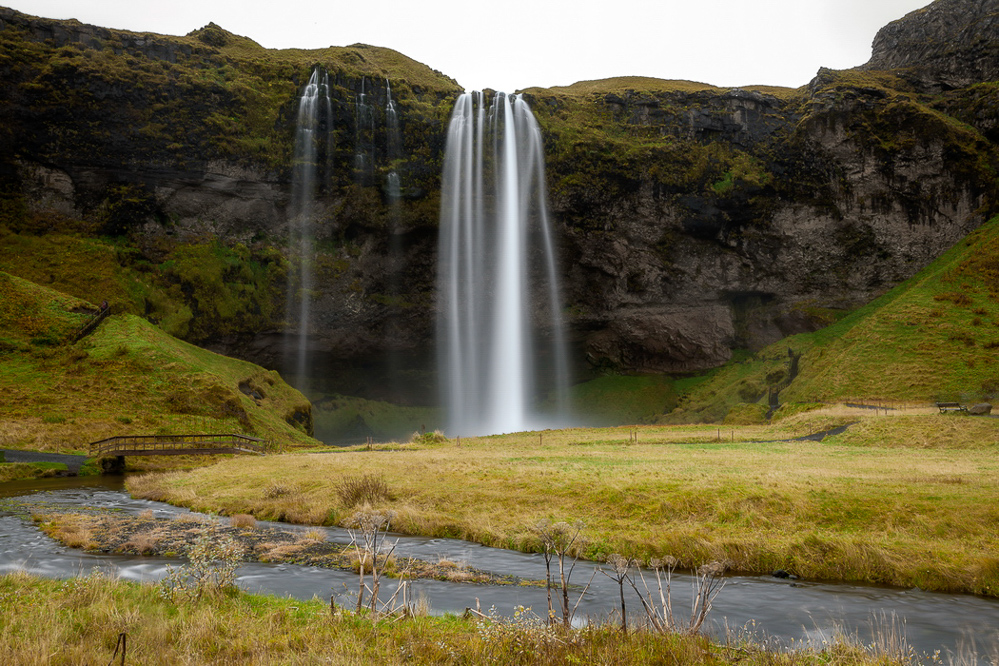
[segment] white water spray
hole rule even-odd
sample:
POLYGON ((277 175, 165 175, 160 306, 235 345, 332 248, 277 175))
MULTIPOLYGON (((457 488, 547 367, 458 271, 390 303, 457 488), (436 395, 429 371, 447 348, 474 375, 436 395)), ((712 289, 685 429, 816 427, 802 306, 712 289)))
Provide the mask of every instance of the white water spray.
POLYGON ((449 435, 476 435, 518 431, 558 424, 565 420, 568 373, 560 312, 554 247, 547 211, 542 140, 538 125, 525 101, 499 92, 488 107, 481 93, 466 93, 457 100, 449 128, 443 174, 438 288, 439 306, 438 332, 440 376, 449 435), (554 406, 546 417, 538 407, 544 390, 554 393, 554 406))

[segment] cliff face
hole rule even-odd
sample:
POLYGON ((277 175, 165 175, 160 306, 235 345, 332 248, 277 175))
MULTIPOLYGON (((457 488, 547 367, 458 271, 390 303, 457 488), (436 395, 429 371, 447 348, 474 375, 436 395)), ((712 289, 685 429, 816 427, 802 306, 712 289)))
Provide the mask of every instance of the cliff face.
MULTIPOLYGON (((871 62, 856 71, 823 71, 804 89, 725 90, 684 82, 620 79, 525 91, 544 131, 552 216, 558 226, 567 314, 580 365, 652 372, 692 372, 720 365, 738 348, 756 349, 790 334, 816 329, 910 276, 996 211, 996 2, 941 0, 879 32, 871 62)), ((314 64, 331 73, 334 117, 330 131, 330 173, 320 186, 314 317, 308 340, 316 352, 342 358, 433 347, 437 210, 446 121, 458 90, 453 81, 391 51, 360 46, 314 52, 273 52, 211 25, 184 38, 134 34, 32 18, 0 9, 0 145, 3 149, 1 224, 24 234, 68 228, 84 234, 124 234, 131 251, 124 260, 159 268, 143 273, 152 294, 130 303, 134 310, 201 343, 275 367, 283 333, 295 324, 284 308, 285 285, 301 258, 286 247, 294 120, 299 92, 314 64), (279 286, 266 293, 249 278, 224 277, 248 304, 236 317, 196 296, 199 277, 171 269, 179 252, 211 242, 249 254, 279 286), (388 160, 384 130, 366 130, 356 119, 362 89, 375 106, 376 127, 384 127, 385 78, 390 79, 402 126, 404 159, 388 160), (385 178, 390 169, 402 175, 403 197, 397 205, 387 197, 385 178), (368 150, 370 166, 358 170, 357 154, 368 150)))
POLYGON ((945 90, 965 87, 979 82, 999 80, 999 44, 996 39, 999 29, 999 0, 938 0, 924 8, 913 12, 881 29, 874 39, 871 59, 864 67, 871 70, 907 69, 906 76, 921 83, 925 89, 945 90))

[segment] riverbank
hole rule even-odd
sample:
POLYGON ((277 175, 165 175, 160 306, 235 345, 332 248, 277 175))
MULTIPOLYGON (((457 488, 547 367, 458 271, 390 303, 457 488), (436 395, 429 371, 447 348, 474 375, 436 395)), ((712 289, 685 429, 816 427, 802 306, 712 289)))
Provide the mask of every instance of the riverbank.
POLYGON ((850 415, 803 414, 769 427, 663 426, 564 430, 342 450, 222 461, 210 468, 129 479, 128 488, 136 496, 221 514, 249 513, 257 517, 304 524, 339 525, 349 517, 352 507, 341 491, 342 484, 371 477, 385 490, 365 499, 374 507, 396 512, 395 529, 408 534, 460 538, 526 552, 541 549, 534 526, 541 520, 583 521, 585 542, 577 551, 586 558, 601 561, 615 552, 645 560, 672 556, 686 569, 721 559, 736 573, 768 574, 781 569, 805 579, 856 582, 999 597, 999 565, 994 546, 994 489, 999 479, 999 420, 934 414, 850 415), (857 424, 820 442, 790 440, 854 420, 857 424))
POLYGON ((528 611, 514 619, 442 617, 379 618, 365 613, 331 612, 327 603, 248 594, 233 590, 207 595, 195 601, 176 603, 161 594, 159 586, 122 581, 98 574, 61 581, 14 573, 0 577, 0 654, 8 664, 48 663, 54 664, 110 663, 124 633, 128 663, 307 664, 471 664, 478 663, 558 666, 572 664, 648 664, 706 666, 737 664, 744 666, 869 666, 902 666, 909 656, 886 641, 863 649, 829 636, 827 645, 806 646, 792 652, 768 650, 731 636, 726 644, 714 644, 701 636, 657 633, 645 630, 623 633, 611 623, 568 631, 546 625, 528 611))
MULTIPOLYGON (((44 532, 64 545, 96 553, 176 557, 187 557, 192 546, 202 539, 233 541, 238 547, 237 560, 290 564, 357 571, 360 565, 359 551, 349 545, 330 543, 322 530, 291 531, 257 523, 250 515, 237 516, 230 520, 218 520, 195 514, 184 514, 171 518, 155 518, 151 512, 137 516, 72 511, 68 512, 35 512, 31 516, 44 532)), ((543 581, 522 580, 511 576, 499 576, 445 559, 431 562, 415 558, 391 557, 384 567, 384 574, 390 577, 411 579, 430 578, 443 581, 498 585, 544 585, 543 581)), ((31 509, 30 500, 22 506, 31 509)))

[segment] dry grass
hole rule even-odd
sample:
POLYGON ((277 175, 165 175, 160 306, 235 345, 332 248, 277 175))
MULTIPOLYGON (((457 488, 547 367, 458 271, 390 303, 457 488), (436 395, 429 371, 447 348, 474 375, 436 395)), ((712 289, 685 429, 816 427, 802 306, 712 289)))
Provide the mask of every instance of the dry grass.
POLYGON ((687 568, 715 560, 729 560, 739 572, 768 573, 780 567, 805 577, 859 581, 999 596, 999 561, 994 556, 995 486, 999 479, 999 420, 937 415, 884 416, 850 414, 862 419, 843 435, 819 442, 771 441, 845 422, 841 417, 807 412, 770 427, 648 426, 637 428, 638 443, 630 441, 635 428, 568 429, 536 433, 462 439, 461 447, 437 445, 392 452, 354 450, 334 455, 300 454, 219 463, 210 470, 141 478, 128 483, 135 495, 162 497, 200 510, 267 514, 307 524, 341 523, 350 516, 336 492, 321 480, 342 475, 359 477, 376 468, 394 494, 384 505, 397 513, 392 527, 408 533, 465 538, 488 544, 534 551, 540 546, 528 527, 543 519, 583 519, 587 525, 586 557, 601 559, 613 551, 645 557, 674 556, 687 568), (262 498, 258 489, 268 483, 300 488, 293 497, 262 498))
POLYGON ((391 499, 389 488, 383 477, 373 474, 364 473, 355 475, 345 474, 340 476, 335 486, 336 492, 341 504, 346 508, 351 508, 361 505, 376 505, 391 499))
POLYGON ((324 543, 327 539, 327 534, 324 530, 318 529, 310 529, 303 533, 300 539, 301 542, 306 543, 324 543))
POLYGON ((328 603, 234 593, 177 605, 164 599, 154 586, 129 583, 95 575, 63 581, 39 579, 20 573, 0 576, 0 652, 5 664, 109 664, 120 633, 127 634, 127 664, 329 664, 340 666, 359 664, 459 664, 482 663, 558 666, 583 663, 598 664, 647 663, 698 666, 737 664, 744 666, 860 666, 864 665, 899 666, 904 662, 878 657, 840 644, 824 651, 804 650, 791 653, 712 645, 703 637, 660 635, 640 631, 623 634, 611 625, 565 632, 530 621, 489 621, 419 616, 396 622, 379 622, 362 614, 339 613, 331 618, 328 603))
POLYGON ((249 514, 242 513, 231 516, 230 521, 231 526, 239 528, 254 528, 257 522, 255 517, 249 514))
POLYGON ((40 526, 46 533, 60 541, 65 545, 73 548, 90 549, 97 546, 91 530, 91 522, 88 516, 73 514, 60 514, 57 519, 47 520, 47 516, 34 516, 35 521, 40 522, 40 526))
POLYGON ((146 532, 134 535, 124 544, 123 550, 132 551, 143 555, 153 553, 160 541, 160 536, 152 532, 146 532))

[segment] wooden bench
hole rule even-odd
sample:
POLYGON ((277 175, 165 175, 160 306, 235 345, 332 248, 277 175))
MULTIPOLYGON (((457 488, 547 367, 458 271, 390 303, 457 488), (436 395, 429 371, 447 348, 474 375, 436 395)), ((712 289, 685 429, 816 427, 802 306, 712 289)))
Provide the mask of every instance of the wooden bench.
POLYGON ((936 402, 936 405, 942 415, 943 414, 949 412, 957 412, 961 411, 965 412, 969 411, 966 407, 957 402, 936 402))

